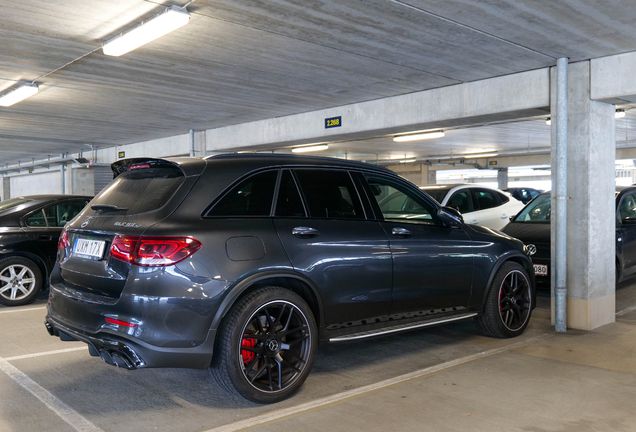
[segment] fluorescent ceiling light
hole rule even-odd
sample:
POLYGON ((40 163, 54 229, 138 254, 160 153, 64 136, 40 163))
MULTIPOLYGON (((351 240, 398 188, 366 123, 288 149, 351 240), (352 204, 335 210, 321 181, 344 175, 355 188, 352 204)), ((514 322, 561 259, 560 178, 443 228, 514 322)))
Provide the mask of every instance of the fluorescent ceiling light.
POLYGON ((617 109, 615 113, 615 117, 616 119, 623 118, 627 115, 626 114, 625 110, 619 109, 617 109))
POLYGON ((403 142, 420 140, 445 137, 444 131, 434 131, 432 132, 421 133, 406 135, 402 135, 394 136, 393 141, 398 142, 403 142))
POLYGON ((444 188, 444 186, 422 186, 418 188, 425 190, 430 189, 437 189, 444 188))
POLYGON ((323 145, 317 145, 300 147, 292 148, 292 152, 296 153, 309 152, 325 150, 329 148, 330 147, 326 144, 321 144, 323 145))
POLYGON ((104 54, 112 56, 119 56, 146 44, 179 28, 189 23, 190 15, 186 9, 180 10, 179 6, 172 6, 163 13, 141 24, 133 29, 114 38, 103 44, 103 50, 104 54))
POLYGON ((480 154, 466 154, 454 156, 457 157, 476 158, 489 157, 493 157, 498 155, 498 153, 484 153, 480 154))
POLYGON ((551 119, 549 116, 546 120, 546 124, 549 125, 551 125, 551 119))
POLYGON ((407 159, 399 160, 399 163, 411 163, 416 161, 416 159, 414 158, 410 159, 407 159))
POLYGON ((25 84, 0 96, 0 106, 6 107, 10 106, 27 98, 37 93, 38 91, 38 86, 35 84, 25 84))

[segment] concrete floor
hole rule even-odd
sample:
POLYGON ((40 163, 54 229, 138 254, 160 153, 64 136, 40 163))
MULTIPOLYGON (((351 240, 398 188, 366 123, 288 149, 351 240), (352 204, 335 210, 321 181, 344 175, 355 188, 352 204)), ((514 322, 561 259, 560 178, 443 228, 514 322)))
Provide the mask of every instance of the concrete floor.
POLYGON ((60 341, 47 335, 43 325, 45 298, 21 308, 0 308, 0 431, 178 431, 182 432, 252 430, 264 431, 295 430, 311 431, 398 430, 439 431, 636 431, 636 307, 636 282, 621 284, 617 292, 617 322, 591 332, 573 331, 557 335, 550 326, 549 298, 543 293, 525 335, 510 341, 482 337, 471 321, 369 341, 323 347, 319 352, 314 369, 301 391, 290 400, 271 406, 260 406, 231 396, 217 388, 207 371, 178 369, 123 371, 88 355, 85 344, 60 341))

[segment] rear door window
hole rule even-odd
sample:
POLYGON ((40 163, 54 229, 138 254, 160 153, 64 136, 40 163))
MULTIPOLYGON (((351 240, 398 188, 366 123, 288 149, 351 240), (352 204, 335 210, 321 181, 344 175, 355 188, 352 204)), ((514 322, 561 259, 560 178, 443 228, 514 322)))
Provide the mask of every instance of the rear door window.
POLYGON ((253 175, 244 180, 234 187, 220 199, 208 213, 207 216, 216 217, 222 216, 227 217, 235 217, 248 216, 255 217, 259 216, 263 217, 270 216, 272 208, 272 203, 278 174, 278 170, 271 170, 253 175))
POLYGON ((131 215, 143 213, 158 209, 165 205, 184 182, 185 178, 179 168, 155 168, 138 169, 127 171, 120 175, 97 195, 90 206, 99 205, 114 206, 120 209, 115 211, 102 211, 101 216, 114 216, 131 215))
POLYGON ((310 218, 349 219, 364 219, 365 217, 356 189, 348 172, 339 170, 309 169, 297 169, 295 172, 300 184, 310 218))
POLYGON ((483 210, 496 207, 500 205, 500 202, 497 195, 497 191, 486 189, 477 188, 473 190, 473 196, 476 209, 483 210))
POLYGON ((80 200, 76 201, 70 201, 57 204, 44 209, 49 227, 62 227, 79 213, 86 205, 89 202, 85 200, 80 200))

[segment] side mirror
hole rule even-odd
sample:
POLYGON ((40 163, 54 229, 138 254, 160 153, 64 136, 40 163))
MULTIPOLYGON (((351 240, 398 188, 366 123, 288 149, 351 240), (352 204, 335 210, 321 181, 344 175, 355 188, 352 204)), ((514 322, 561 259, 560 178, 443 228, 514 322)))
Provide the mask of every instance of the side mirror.
POLYGON ((449 207, 443 207, 438 210, 437 215, 441 222, 446 226, 453 228, 460 228, 464 223, 463 217, 459 211, 453 208, 449 207))

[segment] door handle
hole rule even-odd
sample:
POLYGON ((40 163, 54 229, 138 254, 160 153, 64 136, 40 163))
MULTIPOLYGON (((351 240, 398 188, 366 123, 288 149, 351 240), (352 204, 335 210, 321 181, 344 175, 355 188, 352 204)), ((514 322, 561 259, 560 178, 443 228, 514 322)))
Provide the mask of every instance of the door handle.
POLYGON ((296 227, 292 229, 292 235, 293 235, 300 238, 310 237, 314 237, 319 235, 319 231, 313 228, 309 227, 296 227))
POLYGON ((501 217, 503 219, 505 219, 509 216, 506 214, 502 214, 501 217))
POLYGON ((52 239, 51 235, 40 234, 36 236, 38 237, 37 238, 41 240, 50 240, 52 239))
POLYGON ((409 235, 410 237, 412 233, 408 230, 404 228, 398 227, 396 227, 391 230, 392 235, 408 237, 409 235))
POLYGON ((475 224, 476 226, 478 224, 478 220, 476 219, 474 220, 473 221, 472 219, 471 224, 475 224))

